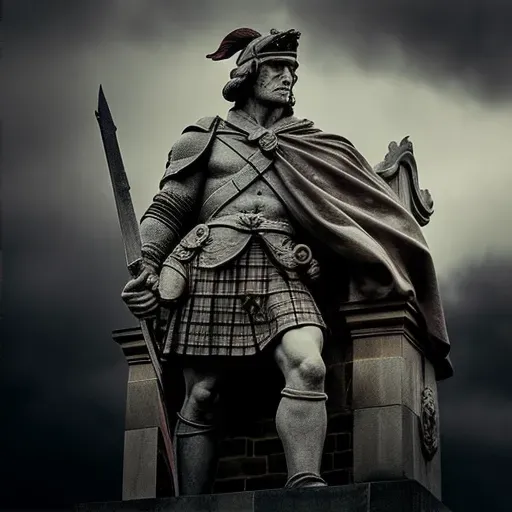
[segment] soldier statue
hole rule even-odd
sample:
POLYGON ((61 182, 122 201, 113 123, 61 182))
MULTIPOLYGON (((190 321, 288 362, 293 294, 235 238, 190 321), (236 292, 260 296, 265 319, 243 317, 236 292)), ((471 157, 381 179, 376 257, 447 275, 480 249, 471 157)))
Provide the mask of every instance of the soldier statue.
POLYGON ((233 104, 225 120, 219 117, 203 118, 185 129, 171 150, 158 193, 142 218, 140 227, 144 268, 139 276, 129 281, 121 295, 133 314, 139 318, 157 317, 162 330, 162 365, 171 357, 180 359, 185 381, 185 398, 174 429, 180 494, 211 493, 216 468, 215 436, 222 360, 245 360, 263 352, 271 353, 285 380, 276 414, 276 427, 284 448, 288 472, 287 488, 326 486, 319 472, 327 424, 325 382, 326 367, 322 358, 323 341, 330 328, 320 303, 398 299, 412 301, 421 313, 432 345, 445 346, 448 341, 432 258, 417 221, 394 192, 347 139, 320 131, 310 120, 295 118, 293 89, 297 79, 298 30, 274 31, 266 36, 246 27, 227 34, 216 52, 206 56, 216 62, 240 53, 222 95, 233 104), (326 290, 338 292, 327 297, 326 290))

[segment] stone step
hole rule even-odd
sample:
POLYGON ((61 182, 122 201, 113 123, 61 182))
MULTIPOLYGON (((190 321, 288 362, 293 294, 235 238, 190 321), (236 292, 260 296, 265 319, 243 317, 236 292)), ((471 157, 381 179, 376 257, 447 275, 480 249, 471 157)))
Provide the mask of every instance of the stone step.
POLYGON ((415 481, 400 480, 309 489, 286 490, 282 489, 248 492, 140 500, 104 503, 91 503, 78 505, 76 510, 80 512, 141 512, 289 512, 451 512, 425 488, 415 481))

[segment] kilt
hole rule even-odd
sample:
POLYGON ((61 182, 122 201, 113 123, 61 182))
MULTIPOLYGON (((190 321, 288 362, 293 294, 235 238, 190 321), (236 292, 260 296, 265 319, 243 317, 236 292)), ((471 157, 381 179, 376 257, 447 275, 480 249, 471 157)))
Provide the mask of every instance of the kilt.
POLYGON ((264 246, 257 238, 253 238, 244 252, 235 259, 217 268, 199 268, 197 257, 188 263, 189 287, 187 294, 182 298, 170 315, 165 333, 164 355, 175 354, 195 356, 247 356, 259 353, 273 340, 290 328, 312 325, 325 329, 325 324, 320 312, 310 292, 297 273, 280 269, 269 257, 264 246))

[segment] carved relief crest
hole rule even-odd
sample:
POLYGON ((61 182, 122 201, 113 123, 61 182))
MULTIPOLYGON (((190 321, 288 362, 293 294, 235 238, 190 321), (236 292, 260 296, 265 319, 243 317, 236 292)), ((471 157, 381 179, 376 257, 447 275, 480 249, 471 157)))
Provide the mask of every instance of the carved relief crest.
POLYGON ((422 391, 421 402, 420 435, 425 458, 429 461, 433 458, 438 449, 439 442, 438 425, 438 420, 434 389, 427 387, 422 391))

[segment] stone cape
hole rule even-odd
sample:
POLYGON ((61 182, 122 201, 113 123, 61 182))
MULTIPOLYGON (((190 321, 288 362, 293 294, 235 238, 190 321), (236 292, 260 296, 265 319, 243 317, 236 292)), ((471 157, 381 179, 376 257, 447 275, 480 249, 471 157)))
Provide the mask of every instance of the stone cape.
POLYGON ((169 160, 161 185, 168 180, 202 164, 216 132, 226 137, 233 135, 239 139, 241 134, 247 138, 247 144, 254 146, 260 141, 276 140, 272 146, 273 169, 264 177, 285 205, 292 220, 306 232, 312 244, 331 256, 324 261, 338 261, 337 265, 322 265, 323 273, 329 276, 330 286, 335 289, 337 275, 348 276, 348 282, 339 282, 339 288, 345 293, 339 299, 350 303, 388 299, 409 300, 419 309, 428 333, 428 348, 434 358, 445 363, 442 378, 448 377, 453 373, 448 356, 449 343, 437 279, 432 258, 420 226, 387 183, 376 174, 368 162, 346 138, 321 131, 310 120, 300 120, 293 116, 284 118, 268 129, 263 128, 241 110, 231 109, 225 122, 219 118, 205 118, 186 128, 183 132, 197 132, 198 143, 187 155, 179 159, 169 160), (342 265, 348 274, 336 272, 336 267, 342 265))

